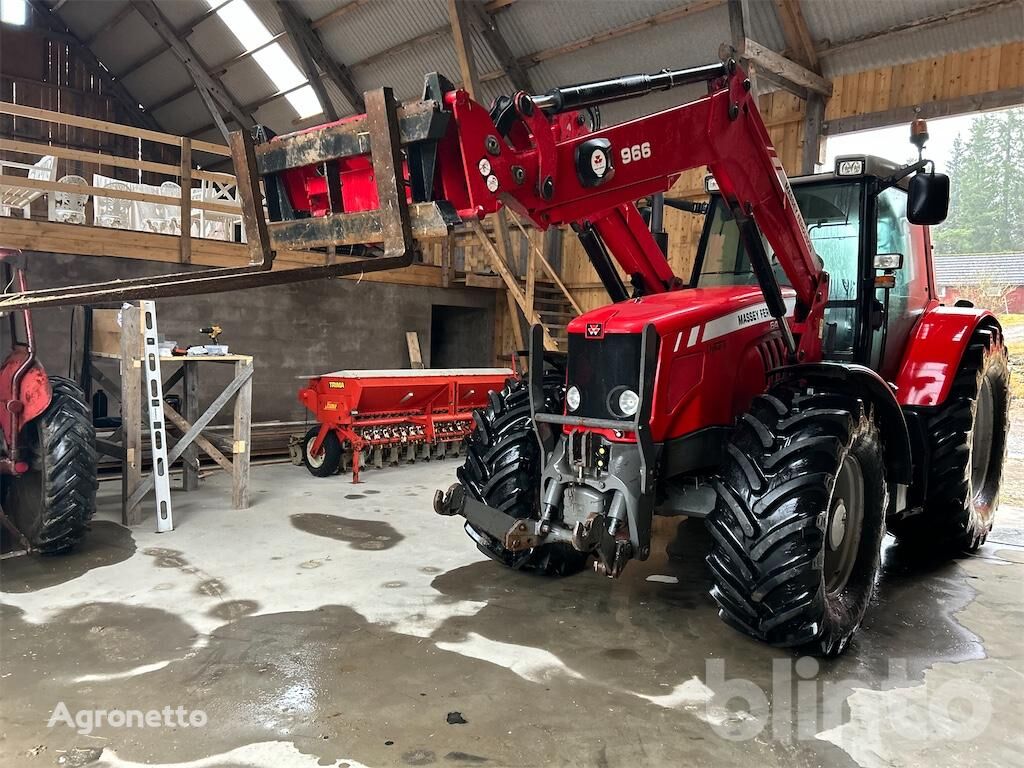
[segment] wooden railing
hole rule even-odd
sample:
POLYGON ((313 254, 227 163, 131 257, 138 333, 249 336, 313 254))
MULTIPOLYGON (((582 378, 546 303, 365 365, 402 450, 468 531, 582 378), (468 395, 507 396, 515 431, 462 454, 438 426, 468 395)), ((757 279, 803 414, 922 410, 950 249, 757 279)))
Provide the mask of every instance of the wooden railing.
POLYGON ((13 174, 0 174, 0 186, 44 191, 50 193, 62 191, 99 197, 180 207, 179 261, 186 264, 192 262, 192 240, 191 223, 193 210, 240 215, 240 206, 228 203, 192 198, 193 183, 197 181, 231 185, 235 183, 235 175, 194 168, 194 154, 204 154, 214 159, 230 157, 229 149, 223 145, 91 118, 68 114, 7 102, 0 102, 0 114, 9 116, 7 123, 11 128, 9 135, 17 135, 15 120, 25 120, 88 129, 138 140, 138 157, 129 157, 71 148, 38 141, 3 137, 7 130, 0 130, 0 151, 31 156, 36 159, 49 155, 64 161, 86 166, 126 169, 175 180, 181 190, 178 197, 83 184, 63 183, 57 180, 33 179, 13 174), (159 145, 163 154, 177 154, 178 163, 143 160, 143 141, 159 145))

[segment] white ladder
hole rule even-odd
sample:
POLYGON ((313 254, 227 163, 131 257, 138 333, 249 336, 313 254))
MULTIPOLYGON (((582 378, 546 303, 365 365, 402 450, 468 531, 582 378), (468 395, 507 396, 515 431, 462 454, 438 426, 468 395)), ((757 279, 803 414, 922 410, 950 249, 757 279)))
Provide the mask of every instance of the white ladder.
POLYGON ((173 530, 168 461, 160 361, 155 302, 140 300, 141 328, 143 339, 143 366, 145 370, 147 407, 149 422, 157 518, 157 532, 167 532, 173 530))

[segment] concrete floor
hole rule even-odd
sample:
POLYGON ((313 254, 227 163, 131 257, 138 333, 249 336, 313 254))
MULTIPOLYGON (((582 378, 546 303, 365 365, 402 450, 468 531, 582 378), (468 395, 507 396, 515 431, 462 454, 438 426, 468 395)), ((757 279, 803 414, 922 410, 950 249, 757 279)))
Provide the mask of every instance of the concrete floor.
POLYGON ((102 484, 99 519, 79 552, 63 558, 6 560, 0 568, 0 764, 6 766, 87 765, 198 768, 428 765, 737 766, 997 766, 1024 765, 1024 510, 1003 507, 996 532, 978 556, 945 563, 912 562, 894 546, 887 550, 879 595, 855 644, 841 660, 822 664, 764 647, 721 625, 708 597, 702 557, 708 541, 701 524, 662 521, 652 556, 612 582, 588 572, 559 582, 510 572, 481 557, 455 521, 434 516, 430 494, 453 480, 455 461, 365 473, 364 485, 351 486, 346 477, 319 479, 292 465, 253 468, 253 508, 233 512, 225 478, 215 473, 197 493, 175 495, 176 531, 162 535, 115 525, 117 483, 102 484), (47 725, 62 703, 73 718, 88 710, 203 710, 206 727, 139 727, 47 725))

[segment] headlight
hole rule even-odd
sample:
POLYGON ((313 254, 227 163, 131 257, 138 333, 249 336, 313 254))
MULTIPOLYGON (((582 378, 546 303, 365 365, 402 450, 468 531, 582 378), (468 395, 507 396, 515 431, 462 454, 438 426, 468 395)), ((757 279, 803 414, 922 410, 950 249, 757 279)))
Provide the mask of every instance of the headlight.
POLYGON ((619 395, 617 403, 620 413, 624 416, 634 416, 638 409, 640 403, 640 399, 637 393, 629 389, 625 389, 619 395))
POLYGON ((570 386, 566 393, 566 403, 569 411, 575 411, 579 408, 581 401, 581 396, 577 386, 570 386))

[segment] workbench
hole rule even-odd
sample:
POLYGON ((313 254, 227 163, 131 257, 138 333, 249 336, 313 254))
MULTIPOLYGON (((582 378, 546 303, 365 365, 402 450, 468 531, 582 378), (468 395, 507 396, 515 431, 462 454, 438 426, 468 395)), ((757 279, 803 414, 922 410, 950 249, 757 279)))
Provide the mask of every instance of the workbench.
MULTIPOLYGON (((236 510, 249 507, 253 357, 241 354, 189 356, 173 356, 168 354, 159 356, 163 387, 165 419, 184 434, 172 447, 168 446, 168 467, 182 460, 182 491, 194 491, 199 487, 199 451, 206 454, 232 477, 232 505, 236 510), (199 383, 201 375, 226 368, 234 375, 217 397, 200 413, 199 383), (202 431, 234 399, 232 443, 224 450, 202 431), (167 394, 178 385, 181 389, 181 413, 167 402, 167 394)), ((88 370, 90 381, 121 402, 121 425, 111 439, 96 440, 100 453, 122 459, 122 522, 126 525, 139 525, 144 517, 140 502, 154 487, 153 474, 143 475, 144 397, 140 319, 138 306, 121 309, 121 326, 118 330, 120 350, 113 351, 109 342, 102 339, 103 329, 95 326, 88 370), (120 383, 111 380, 92 362, 102 359, 117 359, 120 364, 120 383)))

